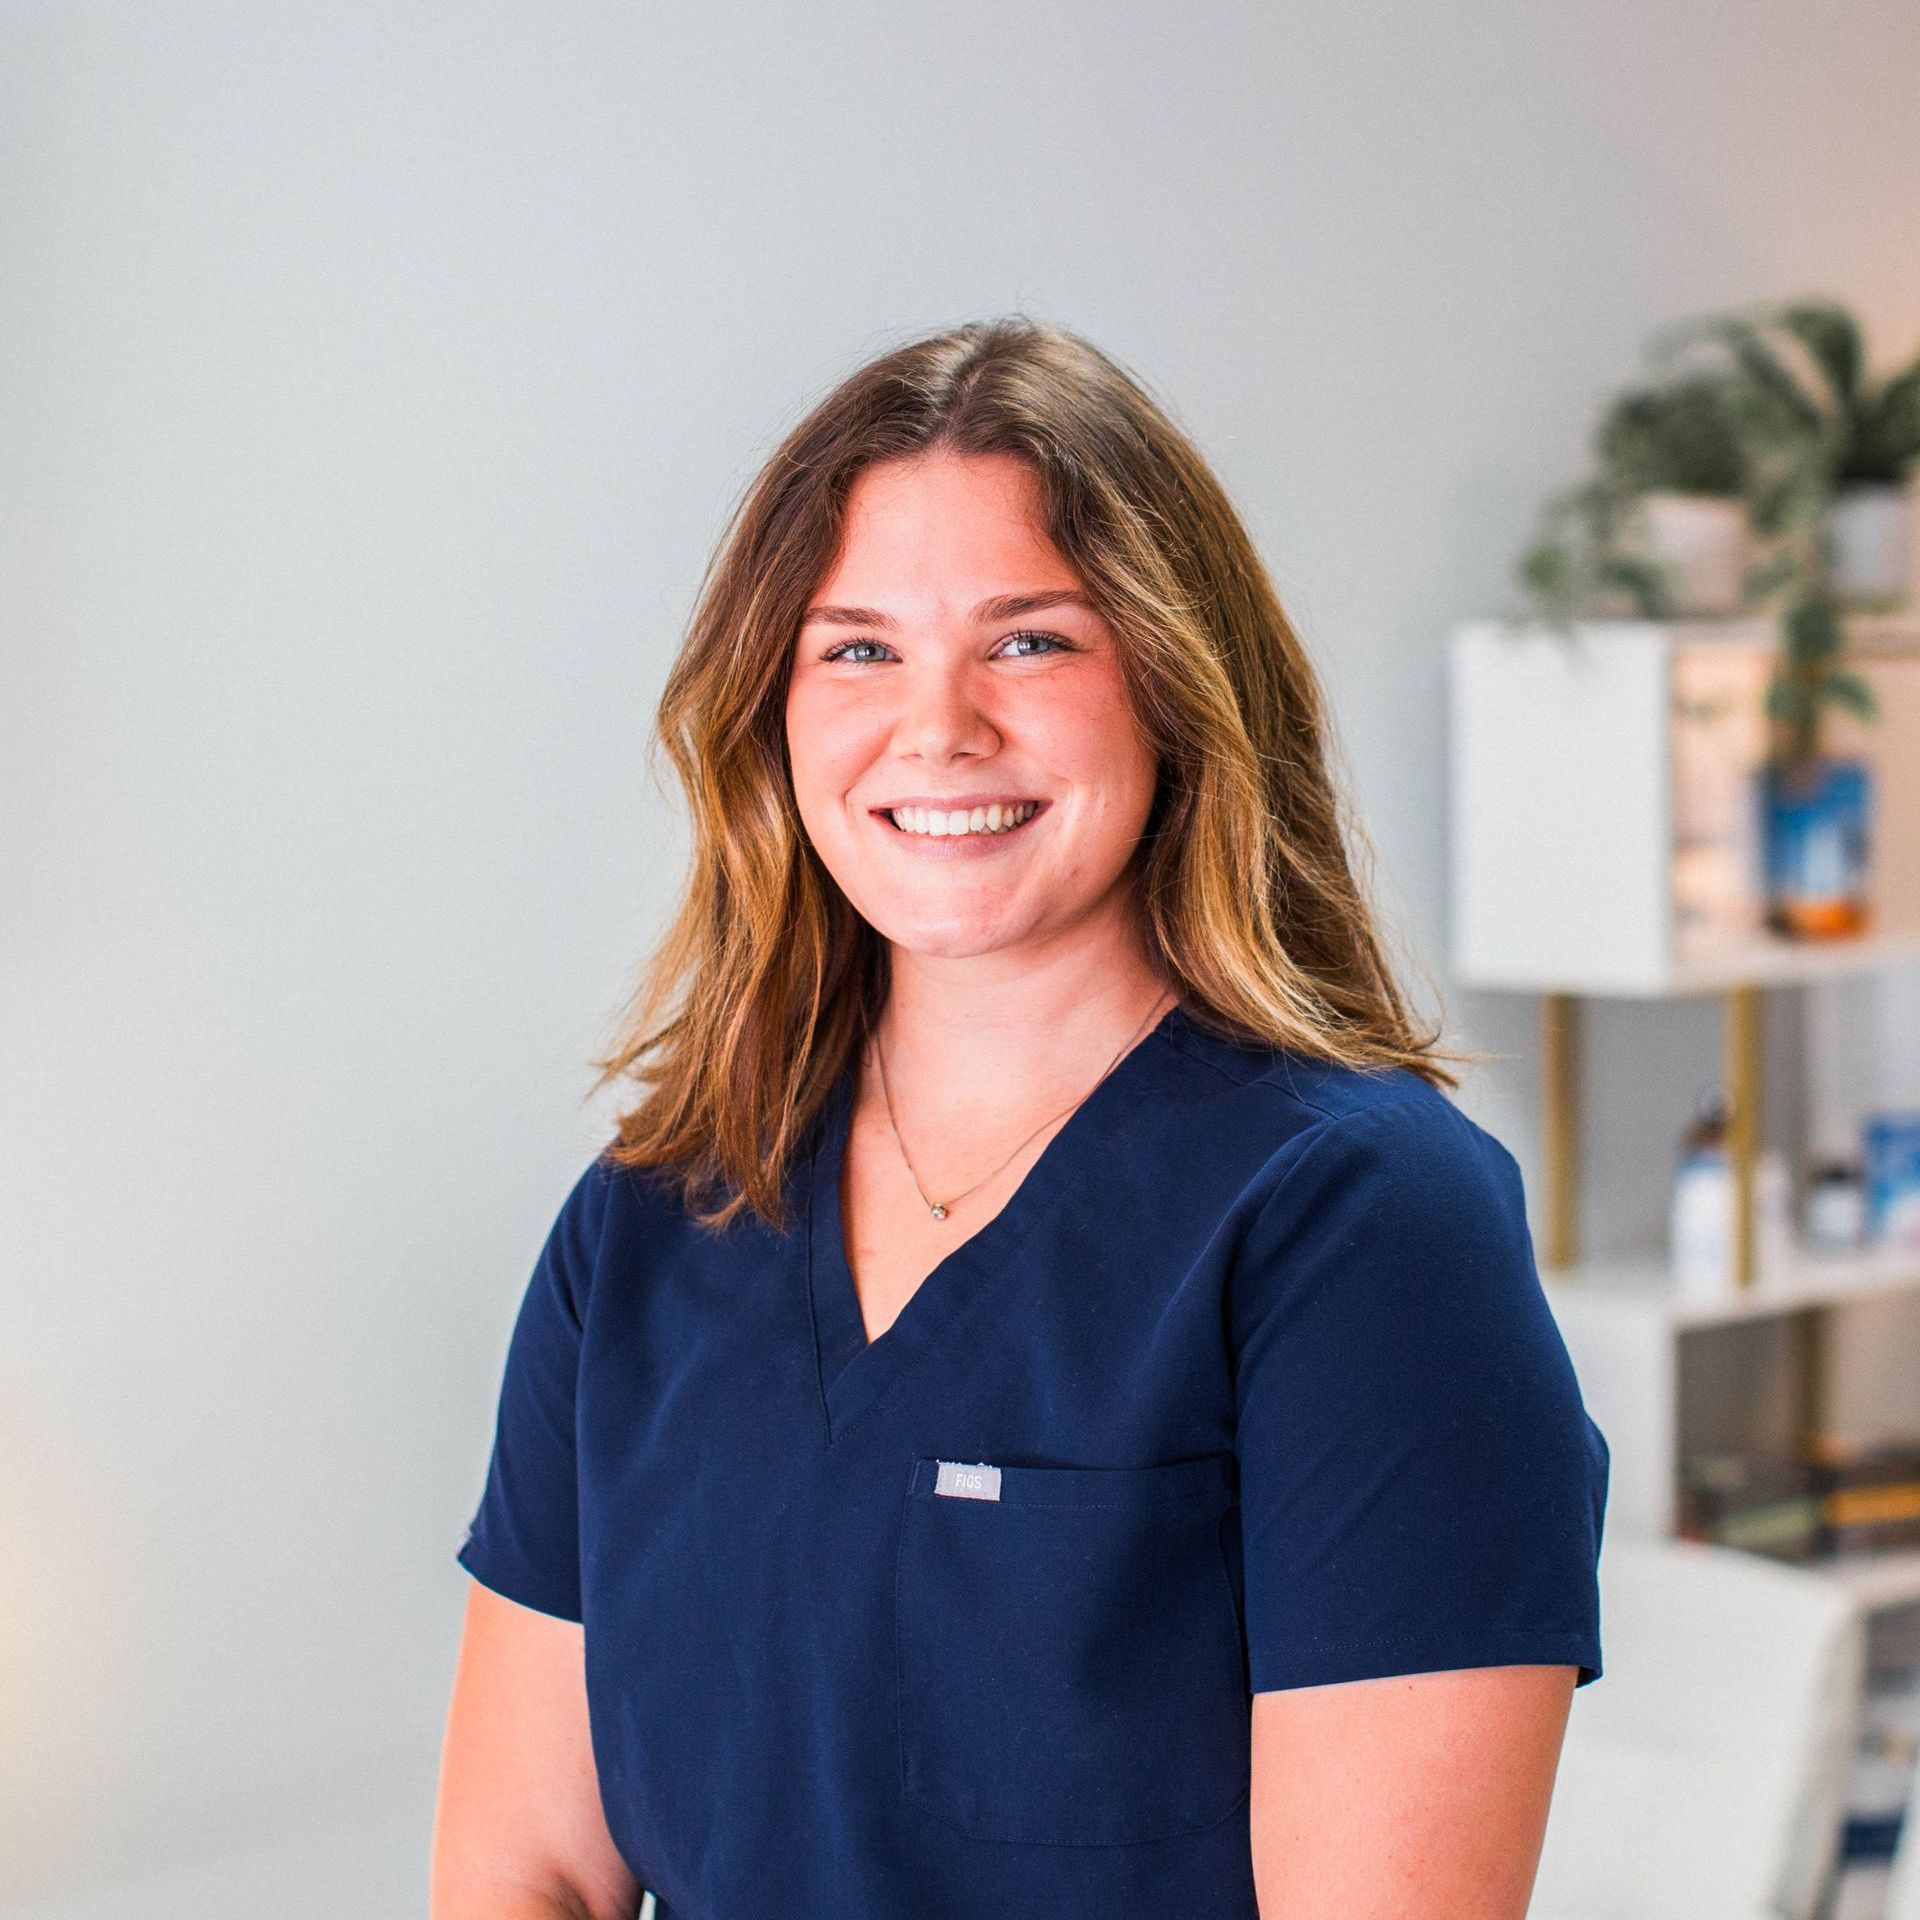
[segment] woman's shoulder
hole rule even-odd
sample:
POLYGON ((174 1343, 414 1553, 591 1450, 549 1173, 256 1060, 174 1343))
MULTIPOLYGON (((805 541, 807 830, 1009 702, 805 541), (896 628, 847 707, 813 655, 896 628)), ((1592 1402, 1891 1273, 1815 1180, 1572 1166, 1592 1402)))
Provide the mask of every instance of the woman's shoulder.
POLYGON ((1270 1198, 1284 1213, 1305 1207, 1325 1218, 1391 1217, 1405 1234, 1465 1224, 1520 1226, 1526 1214, 1520 1171, 1509 1150, 1441 1088, 1410 1068, 1394 1065, 1364 1067, 1227 1038, 1187 1017, 1167 1034, 1185 1055, 1213 1070, 1197 1075, 1204 1110, 1189 1116, 1197 1130, 1216 1139, 1235 1134, 1250 1144, 1259 1167, 1247 1196, 1264 1205, 1270 1198))
POLYGON ((545 1255, 566 1278, 568 1292, 576 1311, 583 1311, 595 1272, 609 1252, 627 1249, 637 1237, 657 1247, 665 1235, 688 1230, 693 1224, 679 1185, 663 1167, 634 1164, 620 1158, 618 1137, 606 1139, 583 1161, 575 1160, 547 1233, 545 1255))
POLYGON ((1167 1029, 1167 1038, 1189 1057, 1215 1070, 1217 1094, 1245 1096, 1230 1103, 1267 1116, 1277 1123, 1278 1143, 1307 1130, 1335 1128, 1348 1134, 1383 1132, 1411 1141, 1428 1134, 1468 1133, 1499 1145, 1438 1086, 1410 1068, 1392 1064, 1361 1066, 1227 1035, 1183 1010, 1181 1018, 1167 1029))
POLYGON ((623 1153, 618 1135, 606 1140, 576 1172, 554 1220, 552 1236, 572 1254, 576 1268, 590 1280, 596 1269, 609 1266, 625 1272, 639 1260, 656 1270, 682 1250, 701 1262, 715 1258, 749 1263, 764 1257, 793 1233, 802 1217, 811 1135, 796 1152, 782 1191, 788 1217, 784 1229, 764 1219, 750 1206, 738 1206, 724 1219, 712 1212, 727 1195, 715 1182, 690 1182, 687 1169, 675 1164, 638 1161, 623 1153))
POLYGON ((1484 1339, 1503 1349, 1536 1340, 1547 1365, 1556 1369, 1552 1315, 1538 1277, 1521 1171, 1508 1150, 1437 1087, 1411 1071, 1375 1074, 1297 1067, 1279 1082, 1286 1108, 1261 1146, 1260 1164, 1239 1192, 1239 1226, 1232 1238, 1230 1290, 1242 1339, 1270 1315, 1306 1314, 1342 1348, 1353 1325, 1395 1329, 1395 1363, 1413 1375, 1462 1339, 1484 1339))

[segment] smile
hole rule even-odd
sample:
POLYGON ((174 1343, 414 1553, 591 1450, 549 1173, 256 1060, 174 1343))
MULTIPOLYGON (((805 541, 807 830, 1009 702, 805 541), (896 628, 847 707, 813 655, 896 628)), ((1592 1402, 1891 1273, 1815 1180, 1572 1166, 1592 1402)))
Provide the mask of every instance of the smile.
POLYGON ((901 833, 932 838, 956 838, 1005 835, 1025 825, 1041 808, 1037 800, 1007 804, 997 803, 970 809, 944 809, 915 807, 876 810, 901 833))

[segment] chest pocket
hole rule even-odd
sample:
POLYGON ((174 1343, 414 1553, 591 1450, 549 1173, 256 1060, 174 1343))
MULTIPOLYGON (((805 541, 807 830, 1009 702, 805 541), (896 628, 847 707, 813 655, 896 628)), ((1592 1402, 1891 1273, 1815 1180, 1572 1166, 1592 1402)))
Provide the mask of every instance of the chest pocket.
MULTIPOLYGON (((1119 1845, 1197 1832, 1222 1822, 1249 1795, 1250 1707, 1241 1630, 1222 1543, 1222 1523, 1234 1504, 1232 1455, 1221 1454, 1162 1465, 1125 1468, 999 1466, 996 1498, 941 1492, 938 1460, 914 1460, 904 1505, 896 1581, 896 1659, 904 1798, 977 1839, 1048 1844, 1119 1845)), ((995 1487, 990 1475, 947 1475, 962 1487, 995 1487)))

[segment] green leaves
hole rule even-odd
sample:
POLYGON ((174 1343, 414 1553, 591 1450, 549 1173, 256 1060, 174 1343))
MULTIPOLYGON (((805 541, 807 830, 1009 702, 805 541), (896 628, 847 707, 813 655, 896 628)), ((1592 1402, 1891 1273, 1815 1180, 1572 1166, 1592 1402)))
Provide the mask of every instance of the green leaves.
POLYGON ((1632 389, 1617 398, 1604 416, 1594 439, 1597 458, 1624 488, 1639 493, 1665 490, 1721 498, 1737 498, 1746 490, 1747 464, 1739 395, 1733 383, 1718 374, 1700 374, 1665 388, 1632 389))
POLYGON ((1855 443, 1844 479, 1897 485, 1920 458, 1920 359, 1914 365, 1884 382, 1860 404, 1855 443))
POLYGON ((1536 617, 1563 632, 1579 618, 1622 613, 1649 619, 1672 618, 1676 611, 1676 596, 1665 568, 1629 548, 1625 524, 1638 505, 1638 496, 1604 476, 1554 495, 1542 510, 1536 538, 1519 556, 1515 575, 1536 617))
POLYGON ((1772 333, 1777 316, 1773 308, 1749 308, 1726 314, 1695 317, 1674 324, 1657 335, 1650 355, 1656 365, 1673 365, 1689 351, 1705 346, 1718 346, 1756 398, 1764 403, 1755 418, 1770 414, 1783 434, 1819 439, 1824 429, 1824 416, 1819 402, 1779 353, 1772 333))
POLYGON ((1850 311, 1832 300, 1804 299, 1686 320, 1658 335, 1657 358, 1671 365, 1699 347, 1717 348, 1727 364, 1776 410, 1776 434, 1781 446, 1797 440, 1800 460, 1817 469, 1828 493, 1848 484, 1899 484, 1920 457, 1920 360, 1878 382, 1869 375, 1861 329, 1850 311))
POLYGON ((1820 720, 1823 707, 1836 706, 1870 722, 1880 710, 1872 686, 1858 674, 1836 664, 1843 652, 1845 640, 1843 616, 1837 599, 1823 582, 1804 587, 1782 615, 1783 658, 1769 687, 1766 711, 1776 726, 1776 760, 1805 761, 1816 757, 1820 749, 1820 720))
POLYGON ((1811 668, 1832 659, 1842 649, 1843 635, 1837 603, 1829 593, 1807 592, 1796 599, 1788 608, 1781 624, 1789 660, 1804 668, 1811 668))
POLYGON ((1801 343, 1826 380, 1830 405, 1846 413, 1858 410, 1865 360, 1859 328, 1850 313, 1833 302, 1812 301, 1787 304, 1778 310, 1774 324, 1801 343))
POLYGON ((1825 697, 1829 703, 1845 708, 1864 721, 1874 720, 1880 712, 1877 697, 1869 683, 1851 671, 1837 669, 1825 677, 1822 686, 1825 697))

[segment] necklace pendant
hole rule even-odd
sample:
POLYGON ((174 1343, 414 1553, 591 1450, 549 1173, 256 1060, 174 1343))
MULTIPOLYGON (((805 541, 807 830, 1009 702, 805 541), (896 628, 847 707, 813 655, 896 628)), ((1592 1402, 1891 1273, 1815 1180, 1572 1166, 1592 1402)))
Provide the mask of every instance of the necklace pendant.
POLYGON ((945 1205, 937 1202, 932 1204, 930 1208, 931 1216, 936 1220, 944 1220, 947 1216, 948 1210, 945 1205))

